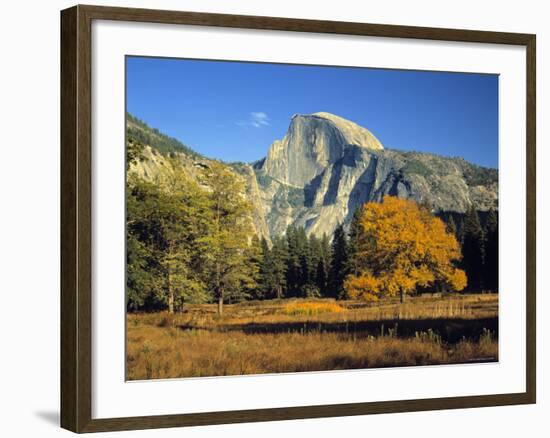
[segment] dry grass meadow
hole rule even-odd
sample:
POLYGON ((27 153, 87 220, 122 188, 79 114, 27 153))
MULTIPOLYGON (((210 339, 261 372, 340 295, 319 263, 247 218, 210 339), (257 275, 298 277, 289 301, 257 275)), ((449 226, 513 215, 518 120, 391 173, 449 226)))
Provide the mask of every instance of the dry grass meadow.
POLYGON ((292 300, 249 302, 227 305, 223 317, 217 317, 215 305, 190 305, 185 312, 171 315, 167 313, 127 314, 127 376, 128 380, 333 370, 498 361, 498 294, 469 294, 443 297, 411 297, 402 305, 396 300, 380 301, 374 304, 350 301, 316 300, 292 300))

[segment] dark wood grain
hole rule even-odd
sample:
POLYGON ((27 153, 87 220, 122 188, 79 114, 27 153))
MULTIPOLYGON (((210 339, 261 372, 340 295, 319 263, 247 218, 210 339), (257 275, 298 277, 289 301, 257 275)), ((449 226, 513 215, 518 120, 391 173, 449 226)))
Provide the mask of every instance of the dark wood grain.
POLYGON ((526 163, 527 185, 526 202, 527 206, 526 213, 527 234, 526 245, 526 287, 527 291, 526 304, 526 345, 527 365, 526 374, 527 378, 526 387, 531 403, 536 403, 536 37, 532 34, 526 45, 526 74, 527 82, 526 99, 527 103, 526 110, 526 144, 527 152, 526 163))
POLYGON ((61 425, 69 430, 82 431, 91 419, 91 332, 92 328, 91 317, 92 298, 91 287, 91 257, 92 253, 91 240, 91 73, 91 22, 79 6, 62 11, 61 20, 61 425))
POLYGON ((347 22, 254 16, 173 11, 93 6, 80 6, 84 11, 95 19, 117 20, 126 21, 222 27, 303 32, 325 33, 400 38, 405 38, 502 44, 525 45, 529 42, 531 35, 527 34, 439 28, 347 22))
POLYGON ((76 198, 77 189, 76 182, 76 134, 77 130, 76 103, 77 88, 76 84, 77 34, 76 18, 77 14, 77 8, 72 8, 63 12, 61 19, 61 121, 61 173, 60 177, 61 185, 61 227, 60 231, 61 239, 60 253, 61 257, 61 338, 60 350, 61 368, 61 392, 60 396, 61 412, 61 426, 71 430, 78 430, 78 425, 76 419, 76 408, 78 404, 77 343, 77 287, 76 283, 77 269, 75 262, 77 255, 76 241, 77 237, 76 198))
POLYGON ((77 432, 88 432, 282 420, 463 408, 534 403, 536 399, 536 221, 536 150, 536 75, 535 71, 536 40, 534 35, 526 34, 326 21, 282 18, 87 6, 77 6, 61 12, 61 427, 77 432), (526 391, 521 393, 313 406, 122 418, 92 419, 92 220, 91 79, 91 22, 99 19, 173 24, 369 36, 516 45, 525 46, 527 55, 527 135, 526 139, 527 155, 527 310, 526 391))

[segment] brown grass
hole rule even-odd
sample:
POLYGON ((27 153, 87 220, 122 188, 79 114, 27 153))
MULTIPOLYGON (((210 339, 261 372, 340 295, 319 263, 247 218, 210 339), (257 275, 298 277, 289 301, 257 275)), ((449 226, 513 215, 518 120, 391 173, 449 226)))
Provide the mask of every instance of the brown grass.
POLYGON ((285 305, 283 312, 287 315, 311 316, 316 315, 330 313, 339 313, 345 310, 341 306, 333 302, 320 302, 316 301, 312 302, 304 301, 306 302, 293 302, 285 305))
POLYGON ((445 298, 421 297, 411 299, 402 305, 393 301, 382 301, 373 306, 355 302, 336 302, 328 300, 306 300, 257 302, 228 305, 222 318, 217 317, 214 305, 191 306, 185 313, 170 315, 166 313, 146 314, 129 314, 127 320, 127 373, 130 380, 142 379, 335 370, 380 367, 459 363, 498 360, 497 321, 499 298, 495 295, 465 295, 445 298), (303 311, 288 311, 292 309, 307 309, 303 311))

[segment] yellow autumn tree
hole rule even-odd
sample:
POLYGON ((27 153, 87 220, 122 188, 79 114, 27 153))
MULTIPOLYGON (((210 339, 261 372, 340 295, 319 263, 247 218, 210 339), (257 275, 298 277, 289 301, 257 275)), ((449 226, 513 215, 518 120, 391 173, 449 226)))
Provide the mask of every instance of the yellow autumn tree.
POLYGON ((349 297, 354 299, 375 300, 382 296, 394 296, 399 295, 402 303, 405 294, 410 294, 420 287, 427 287, 439 283, 452 290, 459 291, 465 288, 467 281, 464 271, 456 268, 455 263, 461 259, 460 247, 454 235, 447 232, 444 222, 433 215, 425 208, 421 208, 413 201, 385 195, 382 203, 367 203, 361 214, 360 223, 364 232, 359 234, 359 239, 356 243, 356 250, 354 263, 359 274, 347 276, 344 286, 349 297))

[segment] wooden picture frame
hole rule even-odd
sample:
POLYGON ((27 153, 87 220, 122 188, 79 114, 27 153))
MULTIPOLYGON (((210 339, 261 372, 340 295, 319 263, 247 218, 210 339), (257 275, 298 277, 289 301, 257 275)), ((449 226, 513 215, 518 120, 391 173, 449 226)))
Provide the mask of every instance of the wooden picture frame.
POLYGON ((76 432, 91 432, 297 419, 508 405, 536 403, 536 297, 535 274, 536 167, 535 144, 536 79, 535 75, 536 35, 526 34, 432 28, 265 17, 88 6, 78 6, 61 11, 61 427, 76 432), (91 27, 93 20, 107 20, 302 32, 497 44, 525 46, 526 50, 526 89, 527 201, 526 218, 527 222, 526 311, 526 391, 520 393, 326 405, 169 415, 97 419, 92 418, 92 216, 92 183, 91 125, 92 109, 91 72, 92 68, 91 27))

